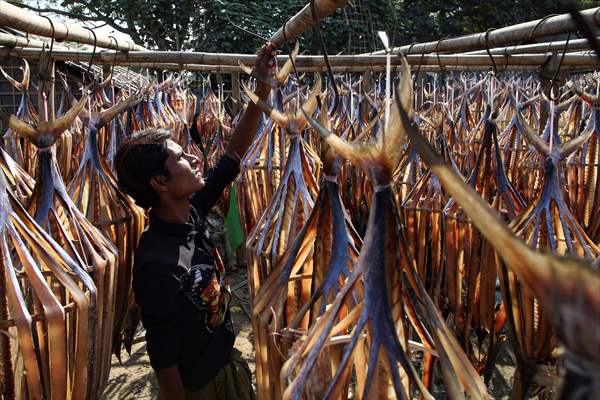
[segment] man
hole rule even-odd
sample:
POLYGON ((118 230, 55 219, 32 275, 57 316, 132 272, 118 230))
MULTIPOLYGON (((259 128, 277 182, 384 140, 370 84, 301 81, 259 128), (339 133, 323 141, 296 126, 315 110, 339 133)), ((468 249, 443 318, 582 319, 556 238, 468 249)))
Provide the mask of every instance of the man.
MULTIPOLYGON (((259 124, 260 110, 251 102, 232 134, 223 157, 203 177, 197 157, 183 152, 181 147, 170 139, 170 130, 154 129, 137 133, 121 145, 117 153, 116 168, 120 187, 134 199, 139 206, 150 209, 149 225, 143 234, 135 254, 133 285, 136 301, 141 309, 142 321, 146 331, 147 350, 160 387, 160 398, 166 400, 192 399, 215 400, 254 399, 249 368, 233 347, 235 336, 229 312, 230 291, 224 280, 224 270, 206 229, 206 216, 227 187, 239 174, 239 161, 251 143, 259 124)), ((272 46, 268 43, 259 51, 255 66, 256 76, 273 76, 274 59, 272 46)), ((268 85, 259 81, 255 92, 265 100, 270 90, 268 85)))

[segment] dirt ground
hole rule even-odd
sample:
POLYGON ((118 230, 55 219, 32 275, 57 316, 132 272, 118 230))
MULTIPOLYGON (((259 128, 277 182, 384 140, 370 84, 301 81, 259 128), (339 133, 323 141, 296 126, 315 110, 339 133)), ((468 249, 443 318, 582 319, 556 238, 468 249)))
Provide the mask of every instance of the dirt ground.
MULTIPOLYGON (((158 388, 155 376, 149 362, 145 342, 142 340, 134 345, 130 356, 123 350, 122 357, 122 365, 113 355, 113 362, 108 384, 101 399, 106 400, 118 399, 123 400, 152 400, 157 398, 158 388)), ((231 310, 237 336, 235 347, 242 352, 244 358, 248 363, 254 375, 255 370, 253 336, 250 315, 250 304, 245 270, 241 269, 230 274, 230 285, 234 295, 231 310)), ((501 351, 491 380, 487 386, 494 399, 509 399, 515 367, 515 360, 509 345, 504 345, 501 351)), ((432 393, 437 398, 441 399, 446 398, 441 377, 436 377, 432 393)), ((552 391, 531 398, 541 400, 553 398, 556 393, 552 391)), ((144 334, 143 329, 139 330, 137 337, 141 339, 144 334)))
MULTIPOLYGON (((102 396, 101 400, 152 400, 158 397, 158 385, 147 355, 145 340, 133 345, 131 356, 123 350, 122 355, 122 365, 114 355, 108 383, 102 396)), ((230 285, 234 294, 231 309, 232 316, 237 335, 235 346, 242 354, 244 358, 248 363, 253 373, 255 369, 253 339, 251 321, 249 316, 250 310, 245 271, 238 271, 230 275, 230 285)), ((145 332, 141 328, 137 335, 138 338, 143 338, 145 332)))
MULTIPOLYGON (((158 394, 158 385, 147 355, 143 329, 139 330, 137 337, 141 340, 133 346, 131 356, 122 351, 122 365, 114 355, 109 380, 101 399, 106 400, 116 399, 121 400, 145 400, 156 399, 158 394)), ((245 266, 241 265, 229 273, 230 285, 233 295, 231 311, 237 336, 235 346, 242 354, 244 358, 248 363, 253 374, 255 370, 254 355, 254 341, 250 316, 251 309, 247 283, 247 275, 245 266)), ((516 361, 510 345, 505 342, 499 353, 493 374, 488 385, 488 390, 494 399, 509 400, 516 361)), ((215 214, 210 214, 208 219, 211 236, 224 255, 226 265, 234 265, 238 264, 235 256, 225 243, 222 218, 215 214)), ((440 376, 436 376, 431 393, 438 399, 446 398, 443 382, 440 376)), ((544 392, 533 395, 530 399, 547 400, 555 397, 557 382, 549 382, 552 387, 544 392)))
MULTIPOLYGON (((131 356, 123 350, 122 357, 122 365, 113 355, 113 362, 108 384, 102 396, 103 400, 121 399, 126 400, 153 400, 157 398, 158 388, 155 376, 149 362, 145 341, 133 345, 131 356)), ((237 335, 235 347, 242 352, 244 358, 248 363, 254 375, 255 368, 252 326, 249 315, 250 309, 245 272, 237 272, 230 275, 231 287, 234 294, 231 310, 237 335)), ((500 354, 496 369, 489 386, 491 392, 495 399, 508 399, 510 394, 511 378, 514 373, 514 362, 512 354, 507 349, 500 354)), ((437 398, 445 398, 444 391, 434 391, 437 398)), ((143 328, 138 333, 138 338, 143 338, 143 328)), ((438 387, 442 387, 441 378, 438 387)))

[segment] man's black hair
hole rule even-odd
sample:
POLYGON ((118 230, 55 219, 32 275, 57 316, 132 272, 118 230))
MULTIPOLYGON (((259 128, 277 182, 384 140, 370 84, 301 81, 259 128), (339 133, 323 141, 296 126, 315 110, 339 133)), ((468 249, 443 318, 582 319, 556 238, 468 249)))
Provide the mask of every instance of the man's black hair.
POLYGON ((130 195, 141 208, 157 207, 159 198, 153 187, 151 186, 150 181, 154 176, 163 175, 169 177, 165 164, 168 156, 167 147, 167 140, 171 138, 171 131, 166 129, 149 129, 135 133, 121 144, 118 149, 115 162, 119 188, 124 192, 130 195))

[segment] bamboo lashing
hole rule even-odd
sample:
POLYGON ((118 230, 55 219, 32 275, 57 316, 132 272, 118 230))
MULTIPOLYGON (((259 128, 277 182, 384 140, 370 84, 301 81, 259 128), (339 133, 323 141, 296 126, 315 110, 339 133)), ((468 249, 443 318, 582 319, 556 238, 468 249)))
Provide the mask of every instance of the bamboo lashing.
POLYGON ((11 4, 5 1, 0 0, 0 26, 8 27, 28 33, 46 37, 53 37, 58 41, 72 41, 99 47, 104 48, 126 51, 131 51, 146 50, 142 47, 129 40, 116 40, 108 36, 98 33, 94 33, 89 29, 72 24, 68 25, 64 23, 56 21, 51 22, 44 17, 40 16, 11 4))
MULTIPOLYGON (((304 8, 285 23, 269 40, 276 47, 280 47, 288 41, 301 34, 307 29, 313 26, 314 22, 309 2, 304 8)), ((339 8, 344 8, 348 2, 347 0, 314 0, 315 9, 318 19, 322 19, 334 12, 339 8)))
MULTIPOLYGON (((492 30, 488 33, 484 32, 476 33, 454 38, 402 46, 392 49, 393 54, 417 54, 441 52, 463 52, 471 50, 477 50, 492 47, 504 46, 508 44, 532 40, 536 38, 576 31, 578 27, 568 14, 563 14, 556 16, 551 16, 532 21, 492 30)), ((581 14, 588 23, 595 27, 600 26, 600 7, 582 10, 581 14)), ((374 54, 385 54, 384 50, 371 53, 374 54)))

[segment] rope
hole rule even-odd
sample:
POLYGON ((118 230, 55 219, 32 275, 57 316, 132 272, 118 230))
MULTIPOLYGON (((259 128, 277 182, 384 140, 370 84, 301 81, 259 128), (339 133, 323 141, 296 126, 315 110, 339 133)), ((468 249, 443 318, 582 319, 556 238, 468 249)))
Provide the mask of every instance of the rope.
POLYGON ((262 42, 267 42, 270 40, 269 39, 262 36, 253 32, 234 23, 229 16, 229 9, 233 6, 243 6, 243 4, 237 3, 230 3, 230 5, 224 10, 225 12, 225 16, 229 24, 230 24, 236 28, 251 35, 260 38, 262 42))
POLYGON ((316 31, 317 35, 323 55, 329 77, 330 77, 331 83, 334 93, 334 104, 332 109, 330 113, 330 117, 334 115, 338 107, 340 98, 335 79, 328 57, 327 50, 324 41, 322 33, 320 29, 319 21, 317 16, 315 3, 314 0, 310 1, 311 12, 314 23, 314 30, 316 31))

